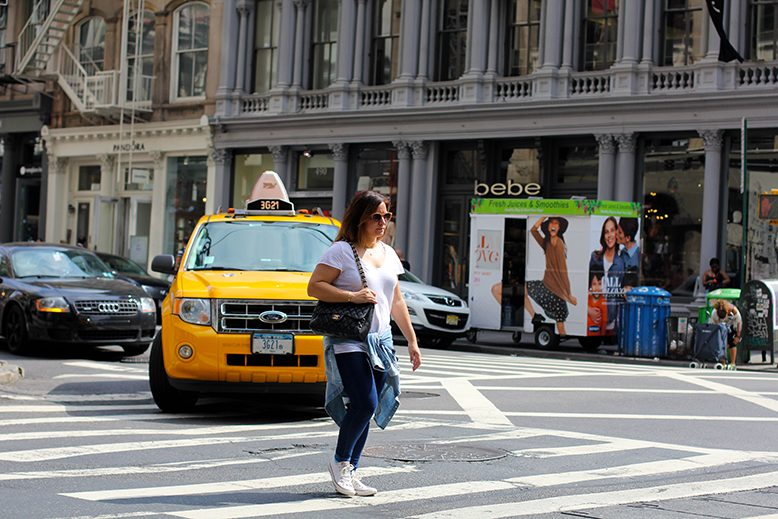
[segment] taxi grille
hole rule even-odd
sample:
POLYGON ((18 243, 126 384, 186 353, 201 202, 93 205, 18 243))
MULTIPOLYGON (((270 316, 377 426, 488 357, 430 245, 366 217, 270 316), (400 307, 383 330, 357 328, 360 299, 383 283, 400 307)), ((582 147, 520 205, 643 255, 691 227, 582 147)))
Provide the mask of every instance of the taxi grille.
POLYGON ((74 302, 76 309, 79 314, 88 315, 102 315, 131 316, 137 314, 138 310, 138 302, 131 300, 82 300, 74 302))
POLYGON ((217 313, 218 333, 247 333, 258 331, 290 332, 297 333, 313 333, 310 329, 309 325, 312 313, 316 305, 316 301, 218 300, 217 313), (272 322, 272 317, 282 317, 281 313, 286 317, 282 322, 272 322), (259 318, 264 313, 264 319, 259 318))

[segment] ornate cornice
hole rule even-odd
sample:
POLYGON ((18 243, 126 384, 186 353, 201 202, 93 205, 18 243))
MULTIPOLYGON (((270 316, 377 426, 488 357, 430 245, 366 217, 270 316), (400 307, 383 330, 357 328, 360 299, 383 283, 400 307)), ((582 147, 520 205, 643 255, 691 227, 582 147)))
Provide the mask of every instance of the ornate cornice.
POLYGON ((407 142, 403 141, 394 141, 393 144, 397 151, 398 159, 404 160, 407 159, 411 159, 411 155, 410 148, 407 142))
POLYGON ((636 152, 637 144, 637 133, 630 133, 626 134, 619 134, 614 136, 618 144, 618 148, 620 152, 634 153, 636 152))
POLYGON ((601 134, 599 135, 595 135, 596 140, 598 141, 600 153, 615 154, 617 150, 616 143, 612 134, 601 134))
POLYGON ((334 161, 348 161, 348 144, 340 143, 333 143, 328 145, 333 154, 334 161))
POLYGON ((723 130, 698 130, 698 133, 704 142, 704 148, 707 153, 709 151, 714 152, 721 152, 723 145, 723 130))
POLYGON ((410 147, 414 160, 426 160, 428 156, 429 147, 427 142, 423 141, 411 141, 407 143, 410 147))

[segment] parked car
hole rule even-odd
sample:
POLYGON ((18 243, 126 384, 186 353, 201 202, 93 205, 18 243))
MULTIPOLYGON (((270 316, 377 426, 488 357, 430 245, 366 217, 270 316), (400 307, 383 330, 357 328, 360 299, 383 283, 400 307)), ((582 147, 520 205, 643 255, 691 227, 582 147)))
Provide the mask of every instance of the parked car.
POLYGON ((121 256, 100 252, 95 252, 113 271, 116 278, 133 283, 142 288, 155 300, 157 315, 157 324, 161 324, 161 305, 169 290, 170 286, 170 282, 150 275, 145 269, 132 260, 121 256))
MULTIPOLYGON (((465 336, 469 329, 470 317, 470 311, 467 303, 456 295, 443 289, 426 284, 409 271, 405 271, 399 278, 400 288, 409 311, 413 327, 421 346, 440 348, 450 346, 455 339, 465 336)), ((399 330, 393 321, 393 327, 395 334, 399 334, 399 330)))
POLYGON ((155 336, 156 314, 154 301, 141 287, 115 278, 110 269, 95 253, 84 248, 57 244, 20 242, 0 244, 0 323, 9 351, 18 354, 29 352, 36 343, 58 343, 82 346, 120 345, 128 355, 139 355, 146 351, 155 336))

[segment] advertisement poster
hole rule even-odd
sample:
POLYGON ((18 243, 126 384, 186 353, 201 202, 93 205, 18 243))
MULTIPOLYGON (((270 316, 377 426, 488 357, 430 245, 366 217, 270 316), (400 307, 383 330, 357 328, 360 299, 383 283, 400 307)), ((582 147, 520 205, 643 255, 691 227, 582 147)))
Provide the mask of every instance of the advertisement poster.
POLYGON ((471 248, 471 265, 469 292, 471 311, 471 325, 478 328, 500 329, 503 238, 503 218, 484 217, 480 219, 478 228, 473 229, 471 248))
POLYGON ((590 217, 591 227, 589 246, 587 283, 589 292, 587 314, 587 336, 607 335, 613 335, 620 304, 624 302, 623 293, 639 285, 640 253, 639 239, 640 233, 640 218, 596 215, 590 217))
POLYGON ((527 252, 525 314, 525 330, 530 331, 533 326, 533 319, 554 324, 558 335, 586 335, 588 257, 579 252, 588 249, 590 232, 589 217, 570 215, 563 216, 551 214, 547 216, 530 216, 527 221, 527 252))

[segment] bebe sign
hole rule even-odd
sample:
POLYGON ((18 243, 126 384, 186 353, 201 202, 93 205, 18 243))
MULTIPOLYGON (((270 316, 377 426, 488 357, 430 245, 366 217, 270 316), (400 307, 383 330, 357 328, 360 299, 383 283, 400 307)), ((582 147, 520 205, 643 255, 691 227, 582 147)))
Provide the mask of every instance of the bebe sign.
POLYGON ((512 196, 517 196, 523 194, 530 196, 535 196, 540 194, 541 186, 536 183, 530 183, 524 184, 518 183, 508 180, 507 185, 502 183, 496 183, 489 186, 488 184, 475 181, 474 194, 477 196, 486 196, 490 194, 497 196, 507 195, 512 196))

